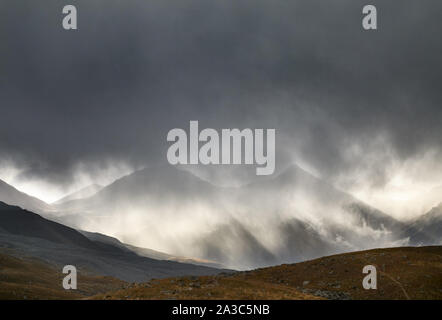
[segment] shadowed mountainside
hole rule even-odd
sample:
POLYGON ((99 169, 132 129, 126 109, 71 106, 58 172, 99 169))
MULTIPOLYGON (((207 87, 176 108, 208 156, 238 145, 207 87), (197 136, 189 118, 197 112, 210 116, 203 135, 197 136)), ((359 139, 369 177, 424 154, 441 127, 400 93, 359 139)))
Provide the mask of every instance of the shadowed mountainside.
POLYGON ((140 256, 149 258, 157 260, 165 260, 178 262, 199 265, 215 268, 221 269, 225 268, 225 267, 213 261, 207 260, 184 257, 176 256, 167 253, 161 252, 147 248, 143 248, 130 245, 123 243, 116 238, 105 235, 98 233, 87 232, 82 230, 77 230, 82 234, 86 236, 89 239, 93 241, 105 243, 115 246, 125 251, 137 253, 140 256))
POLYGON ((125 250, 114 245, 97 241, 92 241, 74 229, 65 226, 45 219, 38 215, 20 208, 0 203, 0 248, 12 249, 17 256, 28 256, 41 259, 57 266, 72 265, 89 271, 99 275, 111 276, 128 281, 145 281, 151 278, 157 278, 181 275, 199 275, 216 274, 222 270, 207 267, 169 261, 162 261, 143 257, 127 249, 125 250))

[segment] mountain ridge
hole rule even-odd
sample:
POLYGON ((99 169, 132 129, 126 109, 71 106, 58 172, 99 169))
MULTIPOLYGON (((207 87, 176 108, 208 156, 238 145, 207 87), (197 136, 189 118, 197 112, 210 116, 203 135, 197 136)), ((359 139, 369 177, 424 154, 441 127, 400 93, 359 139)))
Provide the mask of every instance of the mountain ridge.
POLYGON ((96 184, 92 184, 88 186, 87 186, 69 194, 61 198, 56 201, 51 203, 51 205, 59 205, 65 202, 82 199, 92 196, 103 188, 103 186, 96 184))
POLYGON ((11 205, 19 206, 26 209, 40 213, 44 213, 53 211, 53 208, 47 203, 37 198, 20 191, 11 185, 0 179, 0 201, 7 203, 11 205))
POLYGON ((170 261, 162 261, 140 256, 128 249, 124 250, 108 243, 92 241, 74 229, 46 219, 39 215, 15 206, 10 206, 4 203, 0 203, 0 248, 12 249, 18 255, 35 257, 59 266, 72 265, 105 276, 112 276, 127 281, 145 281, 151 278, 159 278, 174 275, 192 275, 215 274, 223 270, 207 267, 170 261))

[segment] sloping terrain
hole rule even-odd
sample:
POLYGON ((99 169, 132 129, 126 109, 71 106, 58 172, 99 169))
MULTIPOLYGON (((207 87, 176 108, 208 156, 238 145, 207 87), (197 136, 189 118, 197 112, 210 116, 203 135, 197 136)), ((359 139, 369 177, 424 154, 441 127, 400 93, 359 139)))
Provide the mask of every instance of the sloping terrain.
MULTIPOLYGON (((64 275, 54 266, 36 259, 25 257, 18 257, 11 255, 11 250, 1 250, 0 255, 0 299, 12 299, 16 300, 29 299, 81 299, 95 295, 103 295, 103 297, 109 297, 106 292, 129 289, 133 290, 135 284, 130 284, 114 278, 98 276, 79 270, 78 275, 78 290, 63 290, 62 285, 62 279, 64 275)), ((319 299, 316 297, 302 293, 294 289, 281 287, 277 285, 257 283, 249 283, 229 279, 221 276, 215 280, 203 277, 202 287, 214 287, 219 285, 235 289, 231 298, 241 296, 245 298, 251 296, 257 299, 267 299, 271 297, 275 299, 289 298, 294 299, 319 299)), ((192 289, 200 286, 200 280, 192 282, 195 277, 176 279, 178 285, 188 287, 187 291, 191 294, 192 289)), ((165 288, 158 289, 154 297, 160 297, 169 293, 165 288)), ((191 297, 205 299, 209 297, 203 292, 201 296, 197 294, 191 297)), ((144 288, 149 287, 152 284, 145 284, 136 287, 144 288)), ((157 283, 161 280, 153 280, 149 283, 157 283)), ((163 283, 175 282, 175 280, 167 280, 163 283)), ((147 298, 141 294, 136 298, 147 298)))
POLYGON ((105 277, 93 275, 81 270, 77 270, 78 282, 77 290, 65 290, 62 286, 62 280, 65 275, 61 269, 37 259, 26 257, 17 257, 11 254, 11 250, 0 250, 0 299, 78 299, 108 291, 123 288, 126 284, 125 282, 111 277, 105 277))
POLYGON ((154 280, 147 283, 135 284, 126 289, 95 296, 94 299, 304 299, 308 298, 344 299, 442 299, 442 246, 432 247, 411 247, 380 249, 342 254, 289 265, 283 265, 244 272, 205 277, 191 277, 154 280), (370 264, 377 267, 377 290, 365 290, 362 286, 362 281, 365 275, 362 271, 363 267, 370 264))
POLYGON ((62 225, 45 219, 34 213, 15 207, 0 203, 0 248, 13 249, 18 256, 28 256, 37 258, 55 265, 58 267, 66 265, 73 265, 78 268, 82 268, 98 275, 111 276, 127 281, 145 281, 152 278, 159 278, 184 275, 207 275, 219 273, 221 270, 207 267, 169 261, 161 261, 140 256, 128 249, 124 250, 114 245, 96 241, 92 241, 74 229, 62 225))
POLYGON ((43 201, 36 198, 28 195, 18 190, 12 186, 1 180, 0 181, 0 201, 7 203, 11 205, 15 205, 28 210, 39 213, 44 213, 53 211, 53 208, 48 204, 43 201))
POLYGON ((191 202, 197 198, 204 198, 203 196, 211 195, 215 197, 218 190, 215 186, 198 178, 186 171, 177 169, 173 166, 161 166, 157 168, 140 170, 119 179, 107 186, 103 188, 91 197, 64 202, 58 205, 57 208, 61 213, 65 212, 101 215, 105 209, 113 213, 123 208, 127 208, 129 203, 135 206, 147 205, 151 201, 159 201, 174 197, 182 204, 191 202))
POLYGON ((415 245, 438 244, 442 244, 442 202, 439 206, 432 208, 429 212, 415 220, 411 224, 407 226, 403 232, 404 236, 410 237, 410 243, 415 245))
POLYGON ((36 214, 16 206, 10 206, 4 203, 0 202, 0 227, 6 232, 17 236, 32 237, 43 239, 51 242, 69 245, 73 245, 90 249, 99 249, 97 245, 75 230, 55 222, 43 218, 36 214))
POLYGON ((59 205, 66 202, 75 200, 82 199, 92 196, 103 188, 103 187, 97 184, 93 184, 88 186, 70 194, 65 196, 62 198, 52 203, 52 205, 59 205))
POLYGON ((147 248, 138 247, 123 243, 116 238, 105 235, 98 233, 88 232, 81 230, 77 230, 82 234, 92 241, 100 242, 110 244, 119 248, 125 251, 133 252, 140 256, 158 260, 165 260, 178 262, 199 265, 216 268, 222 269, 226 268, 220 264, 213 261, 200 259, 175 256, 167 253, 161 252, 147 248))
POLYGON ((415 247, 380 249, 342 254, 289 265, 283 265, 250 271, 223 273, 212 276, 191 276, 156 279, 141 283, 129 283, 110 277, 102 277, 80 268, 78 274, 78 290, 65 291, 61 286, 63 275, 60 268, 43 260, 17 255, 16 251, 6 249, 0 250, 0 299, 78 299, 89 297, 96 299, 288 299, 422 299, 442 299, 442 246, 415 247), (369 264, 376 266, 378 290, 366 290, 362 288, 363 267, 369 264))

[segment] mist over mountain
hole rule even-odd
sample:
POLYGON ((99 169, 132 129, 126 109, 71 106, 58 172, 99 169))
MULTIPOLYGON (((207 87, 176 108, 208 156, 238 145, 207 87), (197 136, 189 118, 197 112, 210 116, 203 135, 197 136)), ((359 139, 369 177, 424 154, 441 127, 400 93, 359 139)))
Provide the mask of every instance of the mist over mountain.
POLYGON ((167 165, 140 170, 122 178, 103 188, 92 197, 64 202, 56 206, 59 211, 66 212, 71 212, 80 211, 84 214, 91 214, 95 215, 101 213, 106 209, 106 211, 113 212, 132 207, 140 207, 152 205, 152 202, 163 203, 167 200, 173 199, 183 205, 207 198, 216 197, 217 188, 209 183, 197 178, 187 171, 182 170, 178 170, 172 166, 167 165))
POLYGON ((25 193, 21 192, 12 186, 1 180, 0 181, 0 201, 13 205, 19 206, 26 209, 39 213, 51 212, 53 210, 51 206, 43 201, 36 198, 28 195, 25 193))
POLYGON ((197 265, 200 265, 214 268, 223 269, 224 266, 214 261, 184 257, 176 256, 147 248, 138 247, 123 243, 117 239, 103 234, 84 231, 82 230, 77 230, 82 234, 92 241, 99 242, 112 245, 123 250, 123 251, 136 253, 137 255, 157 260, 165 260, 197 265))
POLYGON ((202 237, 199 242, 211 259, 220 259, 229 265, 226 260, 234 264, 241 261, 241 268, 248 268, 301 261, 334 253, 385 246, 407 244, 407 238, 399 236, 398 231, 402 230, 403 224, 384 213, 365 204, 352 196, 337 189, 294 165, 287 169, 274 179, 267 179, 249 184, 235 190, 234 207, 236 219, 228 224, 217 227, 211 232, 202 237))
POLYGON ((291 165, 274 178, 256 177, 253 182, 237 187, 220 187, 199 178, 187 171, 170 166, 151 167, 135 172, 116 181, 90 197, 66 202, 56 206, 60 221, 79 228, 112 235, 127 243, 180 255, 212 260, 232 268, 245 269, 282 263, 295 262, 328 254, 353 250, 404 244, 408 241, 406 237, 400 237, 398 231, 403 229, 402 223, 308 173, 297 166, 291 165))
POLYGON ((74 265, 82 272, 90 272, 101 275, 113 276, 126 281, 146 281, 152 278, 186 275, 206 275, 219 273, 221 270, 193 264, 159 260, 142 256, 127 248, 117 240, 111 241, 109 237, 103 235, 97 239, 97 237, 88 237, 74 229, 46 219, 32 212, 0 202, 0 248, 17 256, 34 257, 54 264, 61 268, 66 265, 74 265))
POLYGON ((77 191, 67 195, 60 199, 52 203, 58 205, 63 203, 66 202, 79 199, 83 199, 89 197, 93 195, 103 188, 103 187, 97 184, 92 184, 77 191))
POLYGON ((438 207, 433 207, 429 212, 425 214, 411 222, 411 223, 404 231, 404 235, 410 238, 410 242, 415 245, 436 244, 442 244, 442 202, 438 207))
POLYGON ((57 222, 93 232, 88 234, 95 241, 109 243, 109 236, 97 240, 97 232, 114 236, 125 243, 119 247, 150 258, 193 263, 217 267, 226 266, 230 268, 245 269, 296 262, 331 254, 371 248, 407 245, 428 245, 440 243, 440 207, 434 208, 427 214, 409 223, 401 222, 327 183, 295 165, 289 166, 274 177, 252 177, 251 182, 235 187, 218 186, 198 177, 184 169, 168 165, 149 167, 132 173, 105 187, 91 186, 70 195, 50 206, 21 192, 3 182, 0 196, 12 203, 30 207, 57 222))

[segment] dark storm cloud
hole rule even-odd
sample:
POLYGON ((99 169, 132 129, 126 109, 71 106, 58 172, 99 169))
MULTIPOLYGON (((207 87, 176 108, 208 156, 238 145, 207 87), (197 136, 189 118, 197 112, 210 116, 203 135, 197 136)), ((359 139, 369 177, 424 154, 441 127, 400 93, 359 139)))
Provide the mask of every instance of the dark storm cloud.
POLYGON ((371 1, 379 10, 379 31, 366 32, 361 29, 362 8, 366 1, 343 0, 261 1, 158 1, 70 1, 77 6, 79 31, 65 31, 61 27, 63 1, 8 1, 1 2, 0 43, 0 151, 2 157, 11 157, 21 166, 27 168, 23 177, 43 177, 53 182, 67 183, 77 162, 95 163, 105 159, 122 160, 134 165, 165 161, 166 135, 171 128, 188 126, 188 120, 199 120, 201 126, 219 128, 252 126, 278 129, 277 153, 294 153, 327 177, 362 166, 373 172, 373 183, 382 183, 388 158, 374 141, 380 134, 387 143, 388 154, 396 159, 406 159, 429 149, 442 150, 441 66, 441 49, 440 32, 442 26, 440 1, 371 1), (381 162, 361 164, 360 156, 347 156, 347 146, 356 144, 368 153, 379 153, 381 162))

